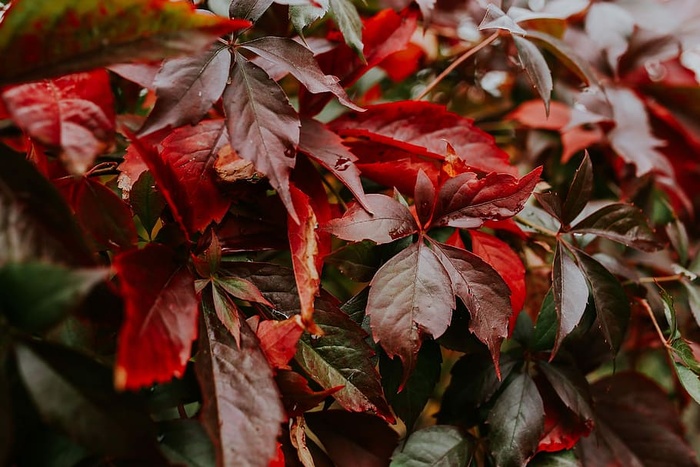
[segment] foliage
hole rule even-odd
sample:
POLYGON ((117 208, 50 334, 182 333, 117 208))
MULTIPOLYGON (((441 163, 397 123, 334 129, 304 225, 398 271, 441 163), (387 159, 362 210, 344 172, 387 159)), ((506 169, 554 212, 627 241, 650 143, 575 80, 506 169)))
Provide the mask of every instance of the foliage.
POLYGON ((376 466, 698 465, 697 405, 700 401, 700 229, 698 225, 700 158, 699 6, 688 0, 526 0, 481 1, 217 0, 195 2, 160 0, 52 1, 11 0, 0 9, 0 377, 0 463, 9 465, 376 466))

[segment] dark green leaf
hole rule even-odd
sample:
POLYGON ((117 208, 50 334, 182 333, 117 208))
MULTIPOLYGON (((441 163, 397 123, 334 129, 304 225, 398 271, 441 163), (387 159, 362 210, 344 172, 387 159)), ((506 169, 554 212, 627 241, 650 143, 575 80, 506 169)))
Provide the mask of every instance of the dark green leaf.
POLYGON ((111 371, 80 354, 59 346, 33 341, 16 343, 15 352, 18 370, 26 388, 43 419, 50 425, 62 431, 88 449, 98 453, 124 458, 157 461, 161 458, 155 446, 155 430, 147 414, 135 402, 129 394, 118 394, 114 392, 111 371))
POLYGON ((338 410, 327 410, 329 411, 309 412, 305 416, 308 426, 323 444, 334 463, 338 467, 385 467, 398 441, 398 433, 389 426, 386 421, 372 415, 364 413, 355 413, 338 410))
POLYGON ((552 275, 552 287, 555 307, 558 317, 559 323, 553 350, 553 354, 557 351, 562 341, 575 327, 580 321, 585 311, 589 293, 585 278, 576 263, 571 259, 562 242, 558 240, 553 262, 552 275))
POLYGON ((129 201, 135 215, 137 215, 148 235, 150 236, 153 229, 158 221, 166 203, 164 198, 156 188, 154 179, 150 171, 144 171, 133 185, 129 193, 129 201))
POLYGON ((405 423, 408 431, 410 432, 428 401, 440 376, 442 360, 440 347, 434 340, 427 340, 423 344, 418 354, 416 367, 401 391, 399 391, 402 381, 403 369, 399 359, 390 359, 384 352, 380 353, 379 367, 385 394, 388 401, 396 413, 405 423))
POLYGON ((272 372, 253 332, 245 323, 241 323, 240 349, 234 339, 217 317, 210 299, 204 298, 201 322, 200 343, 196 361, 196 369, 203 395, 202 422, 214 444, 218 465, 265 466, 275 454, 279 424, 286 418, 274 380, 272 372))
POLYGON ((356 9, 351 0, 329 0, 330 12, 335 22, 342 34, 347 45, 355 51, 364 61, 363 50, 364 46, 362 42, 362 22, 356 9))
POLYGON ((58 323, 66 314, 77 306, 97 283, 106 279, 107 271, 103 269, 71 269, 61 266, 37 262, 11 263, 0 266, 0 290, 11 291, 0 295, 0 313, 4 313, 10 324, 32 333, 44 331, 58 323))
POLYGON ((598 324, 606 341, 614 354, 618 351, 622 343, 630 315, 630 305, 626 294, 619 281, 604 266, 581 250, 574 249, 576 260, 588 283, 596 310, 598 324))
POLYGON ((99 1, 95 0, 60 0, 47 3, 19 0, 13 2, 4 16, 0 33, 0 53, 3 57, 3 66, 0 72, 0 84, 34 80, 97 68, 110 64, 138 60, 155 61, 171 55, 200 51, 220 35, 249 25, 248 21, 233 21, 210 15, 196 13, 192 5, 186 2, 155 1, 145 4, 140 0, 99 1), (35 51, 28 55, 27 50, 35 51))
POLYGON ((335 265, 341 273, 350 279, 357 282, 369 282, 376 272, 380 265, 380 258, 373 242, 366 240, 361 242, 350 244, 337 250, 325 259, 325 263, 335 265))
POLYGON ((557 334, 559 321, 557 317, 556 308, 554 302, 554 297, 552 288, 550 288, 543 301, 538 316, 533 335, 532 344, 533 350, 540 351, 544 351, 553 349, 557 334))
POLYGON ((165 455, 172 464, 182 465, 189 467, 209 467, 216 464, 216 455, 211 441, 197 420, 182 419, 158 422, 158 430, 161 448, 165 455))
POLYGON ((571 232, 593 234, 645 251, 654 251, 659 248, 659 244, 655 237, 654 233, 650 228, 644 215, 638 208, 632 205, 620 203, 614 203, 600 209, 579 222, 571 228, 571 232))
POLYGON ((390 466, 395 467, 467 466, 473 455, 470 451, 470 443, 460 432, 457 427, 445 425, 438 425, 425 428, 415 432, 409 437, 405 444, 394 452, 390 466))
POLYGON ((700 378, 697 373, 694 372, 684 365, 679 363, 674 363, 674 368, 681 383, 690 396, 700 405, 700 378))
POLYGON ((488 417, 488 422, 491 428, 489 435, 490 449, 498 465, 506 467, 524 465, 534 453, 544 429, 544 408, 542 399, 533 380, 529 375, 522 373, 517 373, 503 392, 498 397, 488 417))
POLYGON ((555 391, 563 403, 573 412, 583 420, 592 422, 593 418, 593 412, 591 408, 591 398, 588 383, 584 375, 574 367, 548 363, 540 360, 539 365, 540 369, 555 391))
POLYGON ((553 86, 552 75, 548 65, 544 57, 537 47, 533 43, 526 39, 517 35, 512 36, 515 43, 521 65, 525 70, 533 85, 544 102, 546 113, 549 116, 549 105, 553 86))
POLYGON ((56 189, 22 156, 8 150, 4 145, 0 145, 0 227, 0 265, 10 262, 22 262, 34 259, 41 260, 50 260, 82 265, 89 265, 93 263, 92 256, 84 241, 82 234, 70 210, 56 189))
POLYGON ((562 222, 567 225, 575 219, 589 201, 593 187, 593 169, 591 161, 587 151, 586 150, 584 157, 575 173, 562 208, 562 222))

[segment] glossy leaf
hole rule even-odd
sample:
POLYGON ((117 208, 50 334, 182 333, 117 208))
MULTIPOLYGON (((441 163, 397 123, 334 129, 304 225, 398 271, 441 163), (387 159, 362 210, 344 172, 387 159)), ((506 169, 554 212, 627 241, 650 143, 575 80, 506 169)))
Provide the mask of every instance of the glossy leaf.
POLYGON ((72 208, 79 223, 93 241, 97 250, 118 250, 131 248, 137 241, 137 235, 131 211, 121 198, 110 189, 92 178, 82 177, 78 178, 68 178, 58 180, 54 183, 72 208))
POLYGON ((360 172, 354 163, 357 158, 343 144, 341 138, 331 131, 324 125, 315 120, 306 118, 302 120, 299 145, 299 151, 305 154, 320 164, 329 171, 348 188, 360 205, 367 211, 371 213, 360 178, 360 172))
POLYGON ((415 369, 400 392, 403 375, 402 363, 397 359, 389 359, 383 351, 380 355, 379 367, 386 396, 394 411, 404 422, 409 433, 411 432, 416 422, 430 398, 439 379, 442 357, 439 346, 435 341, 429 340, 424 342, 418 354, 415 369))
POLYGON ((320 439, 329 455, 338 467, 348 467, 360 465, 371 467, 377 467, 386 466, 393 450, 398 441, 398 434, 383 420, 373 415, 347 412, 339 410, 330 410, 326 411, 306 413, 305 418, 308 425, 314 433, 320 439))
POLYGON ((141 250, 132 250, 116 256, 113 265, 119 279, 119 287, 125 303, 125 320, 119 333, 117 358, 115 372, 115 384, 118 388, 133 389, 159 382, 169 381, 173 376, 181 376, 189 359, 192 342, 197 336, 196 322, 198 314, 198 304, 195 296, 194 278, 187 268, 177 262, 174 251, 160 244, 150 244, 141 250))
POLYGON ((539 369, 548 381, 561 400, 569 409, 583 420, 592 423, 594 416, 591 406, 592 401, 588 384, 583 374, 573 367, 561 366, 556 363, 552 364, 543 361, 539 363, 539 369))
POLYGON ((521 65, 525 70, 533 85, 544 102, 546 113, 549 114, 549 104, 553 87, 552 74, 544 57, 537 47, 527 39, 513 34, 512 38, 515 44, 521 65))
POLYGON ((544 428, 544 409, 542 399, 533 380, 529 375, 520 373, 515 375, 503 392, 499 395, 492 409, 489 413, 488 420, 491 430, 489 435, 491 452, 499 465, 524 465, 534 453, 544 428))
POLYGON ((92 69, 114 63, 138 60, 157 60, 171 55, 200 51, 220 35, 249 26, 248 21, 235 21, 196 12, 193 6, 187 2, 160 0, 151 0, 146 4, 139 0, 112 0, 104 1, 62 0, 53 2, 48 6, 25 0, 19 0, 5 13, 0 31, 0 51, 6 64, 0 73, 0 84, 34 80, 92 69), (88 34, 95 27, 101 34, 88 34))
POLYGON ((586 152, 582 161, 576 171, 562 208, 562 223, 569 224, 578 216, 590 199, 593 188, 593 167, 588 153, 586 152))
POLYGON ((98 70, 87 73, 81 73, 10 87, 3 90, 1 97, 10 116, 18 127, 33 139, 45 145, 58 150, 69 171, 75 174, 83 174, 91 167, 96 157, 105 151, 113 142, 115 127, 114 101, 110 86, 108 73, 104 70, 98 70))
POLYGON ((455 302, 450 276, 436 253, 421 242, 413 244, 393 257, 378 270, 371 282, 366 312, 369 317, 374 341, 381 344, 389 357, 400 356, 405 374, 401 386, 402 388, 415 367, 418 352, 425 334, 436 338, 443 334, 449 325, 455 302))
POLYGON ((450 279, 454 293, 464 304, 469 310, 470 316, 469 329, 481 341, 486 345, 491 353, 497 372, 499 372, 499 359, 501 343, 508 334, 508 321, 513 311, 510 298, 510 289, 495 269, 473 253, 446 245, 440 244, 436 251, 441 262, 446 269, 450 279))
POLYGON ((295 163, 294 151, 299 142, 300 124, 299 117, 290 104, 283 90, 261 69, 237 53, 230 77, 231 83, 224 92, 223 99, 227 117, 227 124, 232 146, 241 157, 252 162, 258 170, 267 176, 272 186, 277 190, 280 197, 294 221, 298 223, 289 188, 289 175, 295 163))
POLYGON ((559 322, 554 301, 554 297, 552 288, 550 288, 544 298, 538 314, 531 345, 534 350, 541 351, 549 350, 553 349, 559 328, 559 322))
POLYGON ((196 363, 197 374, 203 394, 202 422, 214 445, 218 465, 266 466, 275 454, 280 425, 286 418, 273 377, 272 372, 253 332, 244 322, 241 326, 240 350, 232 337, 213 312, 212 305, 205 300, 203 304, 199 348, 196 363))
POLYGON ((591 214, 572 227, 572 232, 593 234, 616 241, 625 245, 646 251, 653 251, 658 249, 659 245, 642 212, 635 206, 619 203, 615 203, 606 206, 591 214))
POLYGON ((56 189, 41 175, 33 165, 20 155, 10 151, 4 145, 0 145, 0 223, 3 227, 0 233, 0 265, 12 262, 23 262, 33 260, 48 260, 79 265, 92 265, 91 251, 87 247, 74 217, 56 189))
POLYGON ((348 114, 333 122, 330 127, 340 135, 346 137, 364 137, 376 144, 380 144, 401 149, 419 156, 443 160, 446 149, 446 141, 452 146, 460 159, 475 169, 487 172, 493 171, 502 173, 515 174, 514 168, 508 164, 509 159, 507 154, 497 147, 492 136, 475 127, 472 121, 447 111, 444 107, 423 101, 403 101, 372 106, 368 106, 366 112, 348 114))
POLYGON ((317 230, 318 222, 307 195, 292 184, 290 192, 299 221, 298 225, 290 216, 287 223, 287 230, 294 273, 301 305, 301 318, 303 325, 308 327, 311 332, 318 333, 313 323, 314 301, 319 291, 320 283, 320 271, 317 266, 320 252, 319 238, 317 230))
POLYGON ((576 260, 588 283, 597 313, 597 322, 607 343, 614 353, 620 348, 630 316, 630 308, 629 301, 619 281, 606 268, 593 258, 580 250, 573 250, 576 260))
POLYGON ((575 262, 569 255, 565 247, 561 242, 557 242, 553 263, 552 274, 552 286, 554 302, 559 322, 556 337, 552 351, 556 353, 562 341, 579 323, 586 308, 589 294, 587 284, 583 274, 575 262))
POLYGON ((156 102, 146 121, 139 132, 142 137, 165 128, 175 128, 188 124, 195 124, 202 119, 222 94, 226 85, 231 62, 231 55, 228 49, 220 44, 216 44, 203 53, 166 60, 156 75, 153 84, 156 94, 156 102))
POLYGON ((473 456, 470 452, 470 444, 457 427, 446 425, 438 425, 421 429, 411 434, 404 445, 395 451, 392 457, 391 467, 425 467, 443 465, 468 465, 473 456))
POLYGON ((108 369, 79 353, 51 344, 34 341, 20 342, 15 347, 16 364, 23 383, 41 416, 52 426, 67 434, 90 450, 116 457, 138 459, 147 463, 163 462, 155 446, 155 429, 148 415, 129 394, 115 394, 108 369))
POLYGON ((338 84, 339 79, 334 76, 324 74, 315 60, 312 51, 292 39, 268 36, 242 43, 240 47, 254 53, 262 58, 294 76, 312 94, 329 92, 335 95, 342 104, 353 110, 362 111, 362 109, 351 102, 343 88, 338 84))
POLYGON ((336 236, 344 240, 355 241, 370 240, 378 244, 388 243, 407 236, 417 232, 418 227, 410 211, 400 203, 386 195, 376 194, 366 195, 365 201, 373 214, 369 213, 359 204, 353 206, 339 219, 335 219, 328 224, 327 229, 336 236))
POLYGON ((539 179, 541 168, 537 168, 519 180, 512 176, 505 174, 491 173, 482 178, 477 178, 475 173, 464 173, 448 180, 440 189, 438 205, 435 216, 435 225, 439 225, 463 228, 479 228, 485 220, 502 220, 513 216, 521 210, 532 192, 539 179))
POLYGON ((0 295, 0 311, 11 325, 32 333, 45 331, 59 323, 66 315, 80 304, 96 284, 106 279, 107 271, 99 269, 70 269, 63 266, 40 262, 29 262, 25 263, 10 263, 0 266, 0 289, 7 292, 0 295))

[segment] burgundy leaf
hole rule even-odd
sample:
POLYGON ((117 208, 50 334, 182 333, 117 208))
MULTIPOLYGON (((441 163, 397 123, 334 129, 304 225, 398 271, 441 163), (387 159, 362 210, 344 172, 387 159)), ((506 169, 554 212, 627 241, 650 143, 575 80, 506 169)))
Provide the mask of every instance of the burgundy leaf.
POLYGON ((308 91, 315 94, 329 92, 335 95, 343 105, 357 111, 363 110, 351 102, 344 90, 339 84, 339 79, 334 76, 324 74, 315 60, 312 51, 299 43, 289 38, 267 36, 240 44, 240 47, 250 51, 290 73, 301 82, 308 91))
POLYGON ((103 69, 86 73, 80 73, 8 88, 3 91, 1 96, 11 118, 27 135, 45 145, 58 149, 69 171, 75 174, 83 174, 92 166, 94 159, 112 144, 115 128, 114 103, 107 72, 103 69))
POLYGON ((203 395, 202 422, 214 444, 217 458, 217 466, 231 465, 267 467, 270 460, 275 456, 280 425, 286 418, 271 370, 254 333, 242 320, 240 350, 232 337, 213 312, 211 303, 204 299, 198 355, 196 362, 196 369, 203 395))
POLYGON ((256 168, 267 176, 271 184, 275 188, 294 221, 298 222, 289 187, 289 176, 295 162, 294 152, 299 141, 300 125, 299 117, 290 104, 284 91, 259 68, 237 53, 235 57, 235 63, 230 76, 231 83, 224 92, 223 97, 227 118, 227 124, 232 146, 241 157, 252 162, 256 168))
POLYGON ((314 301, 319 292, 320 280, 320 271, 317 266, 319 253, 319 239, 316 231, 318 223, 314 212, 310 205, 308 196, 292 184, 290 190, 295 210, 299 219, 298 224, 290 217, 287 223, 287 231, 293 268, 298 292, 300 298, 301 314, 302 323, 314 334, 319 334, 313 323, 314 301))
POLYGON ((392 258, 379 269, 372 280, 366 311, 369 317, 374 340, 382 345, 389 357, 399 356, 403 364, 405 382, 415 366, 417 354, 423 338, 426 334, 437 338, 444 333, 449 325, 455 304, 454 295, 449 273, 435 252, 420 241, 413 244, 392 258))
POLYGON ((154 82, 157 97, 155 105, 139 132, 142 137, 168 127, 176 128, 186 124, 194 124, 202 119, 222 94, 227 83, 228 74, 231 63, 231 55, 227 47, 217 44, 204 53, 166 60, 155 77, 154 82))
POLYGON ((78 221, 85 232, 89 233, 99 250, 127 249, 136 244, 138 238, 131 211, 124 201, 109 188, 93 179, 85 177, 78 178, 65 178, 56 180, 55 184, 73 210, 78 221))
POLYGON ((543 168, 539 167, 520 179, 506 174, 491 173, 482 178, 477 178, 476 174, 467 172, 450 179, 440 188, 438 206, 434 217, 436 225, 441 225, 462 228, 479 228, 485 220, 502 220, 513 216, 521 210, 538 181, 543 168))
POLYGON ((494 268, 473 253, 443 244, 439 244, 436 250, 439 259, 447 271, 454 290, 454 294, 461 299, 470 312, 471 319, 469 325, 471 332, 488 347, 497 370, 499 372, 499 359, 501 342, 508 334, 508 324, 512 311, 510 297, 510 291, 503 279, 494 268))
POLYGON ((583 209, 590 199, 593 188, 593 169, 591 160, 586 150, 584 157, 575 173, 562 208, 562 215, 561 220, 566 225, 573 221, 583 209))
POLYGON ((473 121, 447 111, 443 106, 421 101, 403 101, 371 106, 363 114, 349 113, 331 123, 331 128, 341 136, 367 138, 374 143, 399 148, 414 154, 435 159, 443 160, 446 149, 446 142, 452 146, 458 156, 468 165, 480 171, 516 174, 516 169, 509 164, 509 155, 496 146, 493 137, 474 126, 473 121))
POLYGON ((518 57, 530 80, 544 102, 546 113, 549 114, 549 110, 551 94, 553 87, 552 74, 546 61, 542 53, 534 44, 527 39, 513 34, 512 37, 517 49, 518 57))
POLYGON ((239 18, 249 20, 253 22, 257 21, 272 4, 274 0, 234 0, 230 2, 229 11, 229 16, 232 18, 239 18))
POLYGON ((354 163, 357 159, 343 144, 341 138, 331 131, 324 125, 315 120, 306 118, 302 120, 299 145, 299 150, 316 161, 329 171, 348 188, 355 198, 367 211, 371 212, 367 203, 365 194, 361 183, 360 172, 354 163))
POLYGON ((154 383, 168 381, 174 376, 181 376, 189 359, 192 342, 197 336, 197 325, 198 307, 194 287, 194 278, 187 268, 177 262, 174 251, 160 244, 150 244, 141 250, 132 250, 116 256, 113 265, 119 279, 119 287, 125 303, 125 319, 119 334, 115 373, 115 384, 118 388, 134 389, 154 383))
POLYGON ((561 241, 558 240, 553 262, 552 273, 553 294, 555 307, 559 320, 556 337, 552 354, 556 353, 563 340, 579 323, 586 309, 589 293, 584 275, 574 261, 569 255, 561 241))
POLYGON ((293 371, 288 371, 282 370, 277 372, 275 379, 282 395, 282 401, 286 409, 288 416, 292 417, 301 415, 305 412, 314 408, 330 396, 344 387, 340 386, 320 391, 313 391, 310 387, 308 381, 301 375, 293 371))
POLYGON ((614 203, 604 207, 586 217, 571 228, 572 232, 593 234, 602 237, 645 251, 656 251, 660 246, 648 224, 644 215, 640 209, 632 205, 620 203, 614 203))
POLYGON ((371 194, 366 196, 366 203, 374 214, 370 214, 359 204, 354 205, 344 214, 342 218, 331 221, 327 227, 337 237, 350 241, 359 241, 367 239, 379 244, 388 243, 412 234, 418 231, 418 227, 410 211, 403 205, 389 196, 378 194, 371 194))
POLYGON ((419 170, 418 172, 414 194, 414 199, 417 215, 420 222, 423 227, 427 226, 432 216, 435 202, 436 191, 435 186, 433 183, 423 170, 419 170))

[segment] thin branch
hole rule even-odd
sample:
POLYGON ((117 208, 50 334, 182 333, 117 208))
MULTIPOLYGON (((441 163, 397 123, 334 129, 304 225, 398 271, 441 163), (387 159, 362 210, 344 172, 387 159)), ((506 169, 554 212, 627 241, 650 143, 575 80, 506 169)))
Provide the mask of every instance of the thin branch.
POLYGON ((469 58, 496 40, 500 35, 500 31, 496 31, 491 35, 475 46, 467 51, 452 63, 439 75, 413 100, 417 101, 421 100, 451 72, 457 67, 469 58))
POLYGON ((623 286, 627 286, 637 284, 651 283, 664 282, 673 282, 681 280, 685 276, 681 274, 673 274, 675 275, 652 277, 644 277, 634 280, 628 280, 622 283, 623 286))
POLYGON ((653 311, 650 306, 646 300, 639 300, 640 305, 645 309, 650 317, 658 335, 666 348, 670 348, 667 338, 664 335, 657 321, 653 311))

